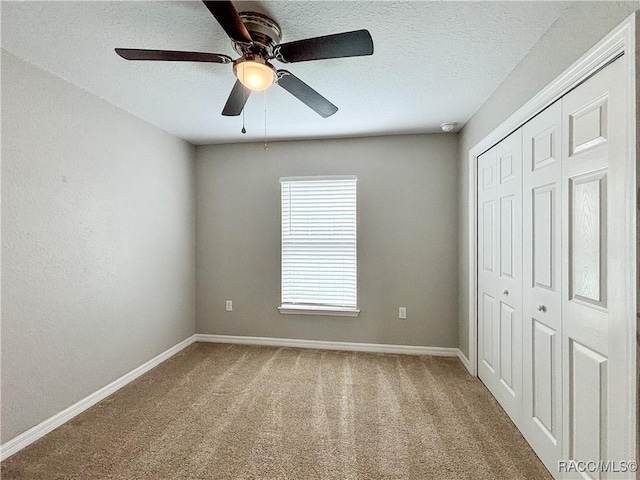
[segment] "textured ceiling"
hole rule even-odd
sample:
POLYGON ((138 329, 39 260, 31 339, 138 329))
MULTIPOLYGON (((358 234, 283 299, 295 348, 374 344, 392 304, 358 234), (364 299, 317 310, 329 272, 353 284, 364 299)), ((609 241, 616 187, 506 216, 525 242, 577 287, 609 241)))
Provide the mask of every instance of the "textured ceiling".
MULTIPOLYGON (((314 138, 405 133, 436 132, 443 121, 464 124, 508 75, 567 6, 567 2, 393 2, 275 1, 271 2, 234 2, 238 11, 255 10, 273 17, 283 29, 282 42, 364 28, 371 32, 375 47, 374 56, 317 61, 275 66, 288 69, 340 108, 336 114, 325 120, 277 85, 266 91, 267 136, 271 139, 314 138)), ((113 47, 188 50, 220 53, 237 57, 223 31, 201 2, 77 2, 2 2, 2 48, 19 57, 46 70, 175 135, 196 144, 254 141, 263 138, 265 127, 265 94, 252 94, 245 108, 247 135, 241 135, 242 117, 222 117, 220 113, 235 80, 231 65, 161 62, 127 62, 113 53, 113 47)))

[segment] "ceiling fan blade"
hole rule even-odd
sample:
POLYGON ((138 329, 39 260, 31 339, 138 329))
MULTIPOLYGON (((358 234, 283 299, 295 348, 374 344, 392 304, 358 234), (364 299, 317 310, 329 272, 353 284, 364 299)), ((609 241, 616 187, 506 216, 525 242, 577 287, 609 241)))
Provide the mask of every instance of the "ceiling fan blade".
POLYGON ((210 53, 190 52, 179 51, 159 50, 135 49, 128 49, 116 48, 115 51, 119 56, 127 60, 173 61, 196 62, 205 62, 220 63, 224 64, 232 62, 232 58, 226 55, 210 53))
POLYGON ((244 87, 240 81, 236 80, 233 88, 222 111, 222 116, 237 116, 241 114, 245 104, 251 92, 248 88, 244 87))
POLYGON ((283 88, 308 106, 321 116, 326 118, 337 112, 338 108, 312 88, 297 77, 285 70, 278 70, 278 84, 283 88))
POLYGON ((371 55, 373 54, 373 41, 370 33, 366 30, 355 31, 311 38, 277 45, 274 51, 275 58, 286 63, 300 62, 304 61, 337 58, 371 55))
POLYGON ((237 11, 231 1, 202 1, 213 15, 231 39, 237 42, 247 43, 251 44, 253 41, 247 29, 239 16, 237 11))

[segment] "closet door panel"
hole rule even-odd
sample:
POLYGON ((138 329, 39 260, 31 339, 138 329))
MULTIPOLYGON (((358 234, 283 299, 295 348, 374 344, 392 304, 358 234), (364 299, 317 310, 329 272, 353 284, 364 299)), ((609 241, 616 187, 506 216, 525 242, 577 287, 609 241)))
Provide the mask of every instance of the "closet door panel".
POLYGON ((478 250, 480 254, 480 268, 478 273, 479 303, 478 327, 479 337, 479 376, 491 391, 494 386, 495 369, 499 367, 497 356, 495 354, 495 325, 497 321, 496 290, 495 284, 498 242, 496 236, 497 225, 496 190, 498 173, 496 160, 496 152, 495 148, 486 152, 478 158, 478 217, 479 234, 478 239, 478 250))
POLYGON ((478 251, 481 256, 478 275, 479 300, 478 311, 479 353, 479 376, 498 401, 516 424, 520 425, 522 400, 522 346, 522 309, 521 204, 521 167, 522 163, 521 148, 521 131, 517 131, 478 158, 478 251))
MULTIPOLYGON (((627 413, 631 407, 628 394, 631 390, 627 327, 629 320, 626 308, 629 300, 624 296, 628 286, 621 266, 627 261, 622 254, 628 234, 623 212, 628 208, 625 203, 627 144, 625 122, 628 103, 624 101, 625 81, 623 59, 618 59, 571 92, 563 98, 563 124, 568 136, 563 143, 563 209, 566 219, 563 226, 566 243, 563 258, 563 348, 567 353, 564 359, 564 451, 565 459, 584 461, 617 461, 633 457, 632 447, 626 444, 635 426, 629 424, 627 413)), ((630 472, 596 472, 588 472, 588 478, 625 478, 630 472)))
POLYGON ((513 195, 500 199, 500 275, 504 278, 514 279, 514 232, 513 230, 514 226, 515 206, 516 200, 513 195))
POLYGON ((517 366, 514 369, 514 362, 518 364, 516 356, 522 353, 515 348, 517 342, 513 331, 519 331, 514 308, 502 302, 500 308, 500 378, 503 388, 507 388, 510 395, 515 396, 514 387, 514 374, 518 374, 517 366))
POLYGON ((498 144, 496 154, 500 173, 496 196, 499 200, 499 270, 497 279, 499 306, 499 335, 500 367, 498 378, 497 398, 516 425, 520 427, 522 415, 522 202, 522 130, 517 130, 498 144))
POLYGON ((558 234, 553 230, 556 219, 554 207, 558 206, 559 198, 556 184, 552 183, 532 188, 532 196, 531 209, 532 223, 531 239, 533 247, 533 271, 532 288, 547 290, 554 293, 557 286, 556 271, 554 261, 558 253, 555 249, 554 236, 558 234))
POLYGON ((478 224, 479 228, 478 243, 478 250, 480 254, 480 266, 478 274, 479 302, 478 308, 479 358, 479 376, 490 390, 494 388, 496 370, 499 366, 497 357, 495 353, 495 325, 497 321, 496 290, 495 284, 498 242, 496 236, 497 225, 496 210, 496 199, 497 173, 496 152, 495 148, 486 152, 478 158, 478 224))
POLYGON ((607 191, 606 185, 607 175, 607 169, 600 169, 585 175, 576 176, 568 180, 568 197, 570 225, 568 230, 569 240, 569 262, 570 266, 568 284, 570 300, 586 303, 606 309, 607 278, 607 257, 606 253, 607 231, 607 211, 606 207, 607 191))
POLYGON ((562 114, 560 102, 556 102, 523 126, 523 263, 524 286, 523 295, 523 417, 522 432, 550 471, 557 472, 561 453, 562 419, 561 364, 561 263, 561 163, 562 114))
POLYGON ((554 380, 554 358, 557 353, 557 332, 543 323, 534 318, 532 324, 533 328, 532 337, 532 355, 536 360, 534 364, 532 382, 532 417, 537 427, 545 433, 551 441, 555 442, 556 432, 558 427, 554 418, 554 414, 557 410, 558 406, 554 400, 554 391, 556 387, 554 380))
POLYGON ((483 337, 482 339, 480 356, 484 365, 490 372, 490 376, 494 374, 495 370, 494 356, 493 339, 493 334, 495 303, 495 298, 485 292, 484 291, 482 296, 481 323, 481 327, 480 331, 483 337))
MULTIPOLYGON (((606 412, 607 376, 608 363, 607 358, 595 351, 571 339, 568 343, 569 348, 568 357, 570 382, 568 404, 572 405, 567 420, 571 427, 567 434, 569 452, 565 457, 571 459, 590 459, 594 461, 603 459, 605 442, 603 442, 602 419, 606 412)), ((592 472, 592 478, 598 478, 597 472, 592 472)))

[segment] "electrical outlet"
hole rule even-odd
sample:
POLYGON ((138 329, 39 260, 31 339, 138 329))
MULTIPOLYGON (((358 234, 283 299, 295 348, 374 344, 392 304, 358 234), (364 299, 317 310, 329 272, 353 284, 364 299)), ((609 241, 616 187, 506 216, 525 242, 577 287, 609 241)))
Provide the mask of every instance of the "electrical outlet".
POLYGON ((406 319, 407 317, 406 307, 399 307, 399 314, 398 318, 401 319, 406 319))
POLYGON ((229 312, 233 310, 233 305, 232 300, 226 300, 225 303, 225 307, 226 311, 230 311, 229 312))

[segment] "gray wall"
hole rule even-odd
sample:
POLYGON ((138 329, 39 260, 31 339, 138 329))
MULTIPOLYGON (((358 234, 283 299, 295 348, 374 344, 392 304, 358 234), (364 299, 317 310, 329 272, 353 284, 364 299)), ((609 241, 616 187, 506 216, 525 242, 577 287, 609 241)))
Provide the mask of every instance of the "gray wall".
POLYGON ((3 443, 102 387, 194 333, 195 329, 195 267, 194 148, 80 89, 3 51, 2 56, 2 349, 1 414, 3 443))
POLYGON ((469 256, 468 245, 469 232, 468 227, 468 174, 469 170, 468 153, 471 148, 564 71, 635 10, 640 8, 640 2, 577 2, 571 5, 543 36, 521 62, 464 127, 460 134, 459 162, 460 166, 459 175, 460 184, 459 217, 459 322, 460 348, 465 355, 469 353, 468 336, 468 260, 469 256))
POLYGON ((275 142, 265 152, 259 143, 197 147, 196 211, 197 263, 197 332, 202 333, 449 347, 457 347, 457 134, 439 134, 332 140, 275 142), (355 173, 358 177, 358 290, 360 317, 346 317, 283 315, 276 311, 280 301, 280 176, 354 174, 355 173), (398 306, 407 306, 407 320, 398 320, 398 306), (225 312, 224 299, 234 300, 234 312, 225 312))

